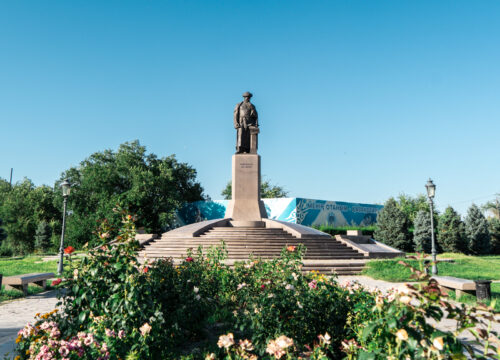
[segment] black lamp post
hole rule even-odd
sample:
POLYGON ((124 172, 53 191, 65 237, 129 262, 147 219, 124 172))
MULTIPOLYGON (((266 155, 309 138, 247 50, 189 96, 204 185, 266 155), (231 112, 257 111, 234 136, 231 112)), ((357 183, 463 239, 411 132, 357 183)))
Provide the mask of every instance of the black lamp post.
POLYGON ((432 274, 437 276, 438 272, 436 261, 436 249, 434 229, 433 210, 433 199, 435 195, 435 191, 436 187, 432 180, 430 178, 426 184, 426 188, 430 207, 431 230, 431 241, 432 247, 431 251, 433 264, 432 265, 432 274))
POLYGON ((70 191, 71 185, 67 179, 66 179, 61 183, 63 199, 63 216, 62 229, 60 245, 59 253, 60 257, 58 267, 58 274, 62 276, 63 270, 64 247, 64 243, 65 227, 66 217, 67 199, 70 193, 70 191))

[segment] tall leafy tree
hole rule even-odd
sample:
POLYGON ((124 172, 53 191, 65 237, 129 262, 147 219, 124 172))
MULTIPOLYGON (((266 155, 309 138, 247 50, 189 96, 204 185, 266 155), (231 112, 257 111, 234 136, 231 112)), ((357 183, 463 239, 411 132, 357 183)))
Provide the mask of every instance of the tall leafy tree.
POLYGON ((413 246, 412 241, 409 235, 409 223, 405 214, 400 210, 396 201, 394 198, 390 198, 384 205, 384 207, 378 214, 376 228, 374 234, 374 238, 379 241, 403 251, 413 251, 413 246))
POLYGON ((7 236, 6 232, 3 228, 2 225, 3 223, 1 219, 0 220, 0 246, 2 242, 2 241, 7 238, 7 236))
POLYGON ((409 195, 405 194, 400 194, 397 199, 397 205, 400 210, 405 214, 410 224, 413 224, 418 212, 422 210, 429 212, 430 210, 428 201, 426 196, 422 194, 418 194, 417 196, 413 197, 409 195))
POLYGON ((490 241, 491 249, 491 253, 494 254, 500 254, 500 219, 496 218, 491 218, 493 219, 489 219, 489 230, 491 237, 491 243, 490 241))
POLYGON ((36 250, 43 252, 47 252, 51 247, 51 240, 52 230, 48 222, 42 220, 38 225, 35 234, 35 243, 34 245, 36 250))
POLYGON ((478 206, 472 203, 472 206, 468 209, 468 213, 465 222, 465 227, 468 243, 469 252, 475 255, 482 255, 487 254, 490 250, 490 235, 487 221, 485 217, 478 206))
MULTIPOLYGON (((263 180, 261 183, 261 198, 284 198, 288 196, 288 192, 282 186, 276 185, 271 184, 268 180, 263 180)), ((229 181, 224 189, 221 193, 224 199, 229 200, 232 198, 232 183, 233 182, 229 181)))
MULTIPOLYGON (((94 153, 75 167, 64 172, 57 185, 66 177, 72 185, 71 193, 68 199, 68 208, 71 214, 67 219, 67 233, 68 244, 81 245, 92 239, 92 234, 101 219, 106 219, 116 227, 120 224, 120 217, 112 210, 118 205, 127 209, 137 217, 137 227, 144 227, 147 232, 159 233, 169 228, 173 222, 176 210, 185 202, 203 200, 203 190, 196 178, 196 170, 187 164, 178 162, 174 155, 159 158, 154 154, 148 154, 145 147, 137 141, 122 143, 117 151, 109 150, 94 153)), ((57 192, 60 203, 62 195, 57 192)))
POLYGON ((430 212, 423 210, 419 210, 415 218, 414 225, 413 239, 415 248, 415 251, 420 252, 431 253, 431 223, 430 212))
POLYGON ((491 211, 493 214, 495 218, 500 219, 500 194, 496 194, 497 197, 496 197, 495 201, 490 201, 483 205, 482 208, 485 210, 491 211))
POLYGON ((437 236, 438 243, 444 252, 465 253, 469 250, 468 249, 465 232, 465 226, 458 213, 450 206, 448 206, 439 218, 437 236))
POLYGON ((28 178, 11 186, 5 181, 0 182, 0 216, 3 220, 7 234, 6 244, 17 253, 28 253, 34 251, 34 238, 38 222, 45 221, 49 222, 60 217, 60 210, 54 204, 54 194, 53 189, 47 186, 42 186, 36 187, 28 178))

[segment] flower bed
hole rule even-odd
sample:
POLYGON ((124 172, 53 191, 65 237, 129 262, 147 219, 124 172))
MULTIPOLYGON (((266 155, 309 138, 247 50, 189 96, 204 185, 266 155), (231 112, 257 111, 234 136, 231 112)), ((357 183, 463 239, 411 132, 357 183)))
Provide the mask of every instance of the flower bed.
MULTIPOLYGON (((430 281, 423 272, 411 269, 423 285, 385 294, 368 291, 355 283, 342 288, 332 279, 315 272, 301 273, 301 261, 304 249, 292 246, 285 248, 279 258, 268 261, 252 259, 229 268, 223 264, 225 247, 212 248, 205 256, 200 250, 195 254, 188 254, 184 262, 176 267, 169 259, 140 265, 136 258, 137 243, 134 239, 135 230, 132 217, 124 213, 118 243, 113 246, 101 246, 80 262, 74 262, 68 277, 59 285, 67 288, 61 300, 62 310, 43 315, 20 331, 17 341, 18 359, 258 359, 344 359, 462 359, 467 351, 471 357, 500 358, 498 336, 487 325, 499 320, 499 314, 486 307, 458 307, 450 303, 434 282, 430 281), (455 332, 442 332, 430 325, 429 319, 438 321, 446 317, 457 320, 459 325, 455 332), (465 330, 477 336, 476 352, 456 339, 465 330), (192 344, 201 344, 194 349, 192 344)), ((104 244, 108 232, 104 228, 100 234, 104 244)))

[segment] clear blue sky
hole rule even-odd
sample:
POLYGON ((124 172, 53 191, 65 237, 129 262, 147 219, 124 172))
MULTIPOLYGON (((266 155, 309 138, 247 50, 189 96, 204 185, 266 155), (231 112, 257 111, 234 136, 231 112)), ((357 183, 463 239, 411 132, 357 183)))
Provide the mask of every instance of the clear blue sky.
POLYGON ((38 185, 53 184, 62 172, 96 151, 117 148, 120 143, 136 139, 160 157, 175 153, 179 160, 194 165, 207 194, 216 199, 230 178, 235 136, 231 112, 245 90, 253 92, 261 123, 260 150, 263 174, 273 182, 284 186, 292 196, 379 204, 402 192, 412 195, 426 191, 424 185, 430 176, 437 185, 436 202, 441 210, 450 203, 463 214, 474 198, 477 204, 493 198, 500 188, 500 1, 240 1, 0 1, 0 152, 0 177, 7 178, 14 166, 14 182, 28 176, 38 185))

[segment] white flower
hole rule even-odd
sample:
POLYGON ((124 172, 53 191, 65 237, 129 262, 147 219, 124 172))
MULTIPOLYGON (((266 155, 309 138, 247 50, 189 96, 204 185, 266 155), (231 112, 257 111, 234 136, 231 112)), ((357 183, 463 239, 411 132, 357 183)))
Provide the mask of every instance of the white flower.
POLYGON ((198 294, 198 296, 197 294, 195 298, 197 299, 195 300, 200 300, 201 298, 202 297, 198 294))
POLYGON ((293 345, 293 339, 289 338, 284 335, 282 335, 275 340, 277 345, 282 349, 285 349, 293 345))
POLYGON ((75 280, 79 279, 78 278, 78 269, 74 269, 73 274, 75 280))
POLYGON ((270 295, 269 293, 267 297, 269 298, 273 298, 275 295, 272 293, 270 293, 270 295))
POLYGON ((444 344, 443 337, 438 337, 433 340, 433 346, 437 348, 439 350, 443 350, 444 346, 444 344))
POLYGON ((303 306, 298 300, 297 305, 300 309, 303 309, 303 306))
POLYGON ((143 326, 141 326, 139 330, 140 330, 141 334, 144 336, 150 333, 150 332, 152 328, 148 323, 144 323, 146 324, 143 324, 143 326))
POLYGON ((296 273, 292 273, 292 276, 296 282, 298 279, 298 275, 296 273))
POLYGON ((324 335, 319 335, 318 337, 320 341, 321 344, 330 344, 331 336, 330 336, 327 331, 324 335))
POLYGON ((199 288, 195 286, 193 289, 194 293, 198 293, 199 292, 199 288))
POLYGON ((295 289, 293 285, 289 284, 288 283, 285 287, 286 290, 293 290, 295 289))
POLYGON ((221 348, 223 347, 227 349, 233 345, 234 345, 234 337, 232 333, 228 333, 227 335, 221 335, 219 338, 219 342, 218 340, 217 345, 221 348))
POLYGON ((245 351, 250 351, 254 350, 254 347, 252 343, 247 339, 243 340, 240 340, 239 343, 240 348, 245 351))
POLYGON ((407 295, 410 294, 411 289, 406 285, 408 284, 405 284, 401 286, 398 290, 399 292, 407 295))
POLYGON ((238 290, 239 290, 246 286, 246 283, 240 283, 242 284, 238 284, 237 289, 238 290))
POLYGON ((405 304, 409 304, 411 301, 411 297, 407 296, 408 295, 405 295, 401 296, 399 300, 403 303, 405 304))
POLYGON ((408 334, 406 330, 405 329, 401 329, 397 331, 396 335, 398 339, 404 341, 408 339, 408 334))

